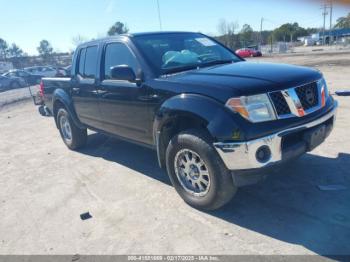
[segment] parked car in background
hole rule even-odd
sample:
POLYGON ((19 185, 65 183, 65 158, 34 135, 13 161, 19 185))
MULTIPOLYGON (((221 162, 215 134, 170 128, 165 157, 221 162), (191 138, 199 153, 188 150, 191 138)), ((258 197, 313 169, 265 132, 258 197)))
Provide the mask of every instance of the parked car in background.
POLYGON ((72 66, 70 65, 66 67, 65 66, 66 73, 67 75, 65 76, 71 76, 71 72, 72 66))
POLYGON ((1 74, 9 70, 13 69, 13 64, 11 62, 7 62, 1 61, 0 64, 0 74, 1 74))
POLYGON ((49 66, 36 66, 32 67, 24 68, 25 71, 28 72, 32 74, 39 75, 43 77, 54 77, 56 76, 58 72, 56 71, 58 70, 53 67, 49 66))
POLYGON ((15 77, 22 78, 26 84, 26 86, 40 84, 40 83, 42 76, 40 75, 35 75, 30 73, 23 70, 11 70, 6 73, 2 75, 8 77, 12 78, 15 77))
POLYGON ((10 89, 20 88, 25 86, 25 83, 23 79, 22 78, 14 77, 9 77, 2 75, 0 77, 0 91, 4 91, 10 89))
POLYGON ((261 51, 252 49, 250 48, 243 48, 241 49, 237 49, 235 53, 241 57, 243 58, 248 57, 258 57, 262 56, 262 55, 261 51))
POLYGON ((67 68, 62 67, 58 67, 54 69, 56 69, 56 77, 64 77, 68 75, 68 73, 66 69, 67 68))

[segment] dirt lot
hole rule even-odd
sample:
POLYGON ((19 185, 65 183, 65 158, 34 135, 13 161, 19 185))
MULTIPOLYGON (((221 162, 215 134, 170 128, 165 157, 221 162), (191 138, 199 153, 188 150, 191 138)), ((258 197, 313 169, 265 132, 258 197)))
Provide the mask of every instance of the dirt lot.
MULTIPOLYGON (((337 97, 340 103, 337 125, 325 144, 293 163, 276 172, 260 184, 240 189, 234 200, 226 207, 220 211, 204 213, 191 208, 184 203, 172 188, 165 172, 157 167, 156 154, 148 149, 95 134, 90 134, 87 148, 80 152, 69 151, 62 142, 52 118, 41 117, 30 101, 4 106, 0 110, 0 254, 216 254, 350 254, 350 102, 350 97, 337 97), (341 185, 343 190, 325 191, 319 189, 319 185, 341 185), (89 210, 93 218, 83 222, 78 215, 89 210)), ((350 54, 282 56, 257 60, 317 66, 325 74, 332 92, 339 89, 350 88, 350 54)))

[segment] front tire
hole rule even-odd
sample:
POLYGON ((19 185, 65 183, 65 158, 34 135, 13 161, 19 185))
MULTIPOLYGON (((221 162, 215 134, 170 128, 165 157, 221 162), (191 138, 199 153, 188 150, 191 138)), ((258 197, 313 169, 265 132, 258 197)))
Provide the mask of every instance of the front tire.
POLYGON ((206 210, 214 210, 221 207, 230 201, 237 191, 237 187, 233 183, 231 175, 213 147, 210 138, 204 131, 198 130, 190 130, 180 133, 170 140, 166 153, 166 161, 167 171, 173 186, 186 203, 196 208, 206 210))
POLYGON ((60 134, 64 142, 67 146, 69 149, 74 150, 81 148, 86 145, 87 139, 87 129, 80 129, 76 126, 68 112, 65 108, 60 108, 57 113, 57 121, 60 134))

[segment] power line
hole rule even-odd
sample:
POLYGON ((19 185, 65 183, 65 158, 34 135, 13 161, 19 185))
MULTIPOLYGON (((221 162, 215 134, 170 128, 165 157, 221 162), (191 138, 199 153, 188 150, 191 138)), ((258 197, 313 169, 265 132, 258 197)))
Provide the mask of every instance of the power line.
POLYGON ((264 19, 262 16, 261 20, 260 29, 260 47, 262 44, 262 35, 263 23, 264 19))
POLYGON ((332 44, 333 40, 332 35, 331 37, 332 27, 333 9, 333 2, 334 1, 330 0, 330 23, 329 30, 330 40, 330 44, 332 44))
POLYGON ((325 2, 323 9, 324 10, 322 14, 323 16, 323 33, 322 44, 325 45, 325 35, 326 19, 327 14, 328 16, 327 7, 327 6, 325 2))
POLYGON ((162 31, 162 25, 161 16, 160 9, 159 0, 157 0, 157 5, 158 15, 159 23, 160 31, 162 31))

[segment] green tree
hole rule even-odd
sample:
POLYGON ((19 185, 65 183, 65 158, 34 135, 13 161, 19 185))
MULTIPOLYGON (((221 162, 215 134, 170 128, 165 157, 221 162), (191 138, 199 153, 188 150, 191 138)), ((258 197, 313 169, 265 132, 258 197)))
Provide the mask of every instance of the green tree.
POLYGON ((350 28, 350 13, 347 13, 349 14, 345 17, 341 17, 337 19, 337 24, 336 22, 335 28, 343 29, 344 28, 350 28))
POLYGON ((117 21, 109 30, 107 34, 110 36, 116 35, 119 34, 124 34, 129 32, 129 29, 126 24, 123 23, 119 21, 117 21))
POLYGON ((241 41, 245 42, 243 43, 248 43, 252 41, 253 31, 253 30, 250 25, 246 24, 244 24, 240 32, 240 37, 241 41))
POLYGON ((300 27, 298 23, 286 23, 281 26, 273 31, 273 36, 274 40, 279 41, 283 41, 290 42, 294 41, 299 37, 308 35, 308 34, 307 30, 301 27, 300 27))
POLYGON ((8 52, 11 57, 13 57, 17 58, 23 56, 23 50, 20 48, 14 43, 12 43, 12 45, 8 48, 8 52))
POLYGON ((42 40, 40 43, 38 48, 37 49, 39 53, 39 54, 43 59, 44 61, 48 61, 52 57, 53 51, 53 49, 50 43, 46 40, 42 40))
POLYGON ((8 45, 6 41, 0 38, 0 59, 6 60, 7 59, 8 51, 8 45))

